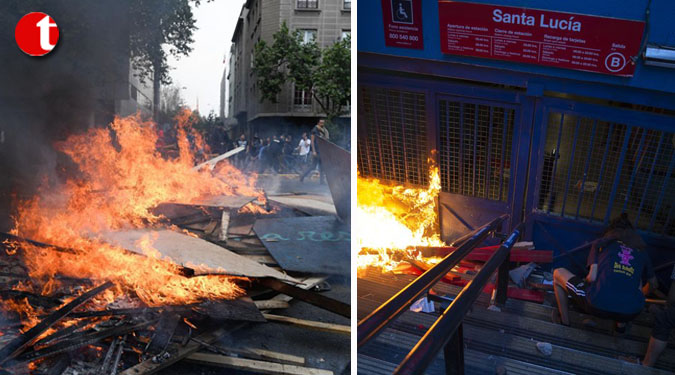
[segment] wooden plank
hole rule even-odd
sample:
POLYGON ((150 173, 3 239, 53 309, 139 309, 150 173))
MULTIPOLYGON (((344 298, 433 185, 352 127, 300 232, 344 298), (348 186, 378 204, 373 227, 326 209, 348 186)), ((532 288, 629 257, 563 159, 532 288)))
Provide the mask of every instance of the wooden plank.
MULTIPOLYGON (((307 290, 312 288, 327 279, 327 276, 314 276, 312 277, 308 277, 304 279, 300 279, 300 281, 297 286, 303 289, 307 290)), ((277 300, 282 301, 289 302, 294 298, 291 296, 283 294, 280 294, 270 299, 273 300, 277 300)))
POLYGON ((201 353, 193 353, 187 357, 188 360, 199 363, 253 372, 265 374, 284 375, 333 375, 332 371, 322 369, 303 367, 295 365, 291 365, 240 358, 229 357, 217 354, 201 353))
POLYGON ((309 291, 271 278, 259 278, 258 282, 266 287, 270 288, 280 293, 286 294, 305 302, 334 313, 338 314, 347 318, 351 318, 351 308, 349 304, 330 298, 318 293, 309 291))
POLYGON ((283 309, 291 307, 289 303, 284 301, 270 299, 271 300, 269 300, 254 301, 256 307, 260 310, 283 309))
POLYGON ((229 225, 230 216, 230 212, 227 210, 223 210, 221 217, 220 228, 218 239, 221 241, 226 241, 228 238, 227 233, 229 225))
POLYGON ((208 167, 212 171, 216 165, 221 161, 226 159, 245 150, 245 146, 240 146, 216 157, 202 163, 192 168, 195 171, 199 170, 204 167, 208 167))
POLYGON ((175 363, 200 349, 204 345, 201 343, 211 344, 219 340, 228 334, 244 326, 243 322, 236 325, 227 325, 209 332, 204 333, 197 337, 197 340, 192 340, 184 346, 179 346, 172 354, 169 358, 162 362, 157 363, 151 359, 146 360, 119 373, 119 375, 147 375, 155 373, 175 363))
MULTIPOLYGON (((512 262, 526 262, 547 263, 551 263, 553 259, 553 251, 547 250, 533 250, 513 248, 511 251, 509 260, 512 262)), ((471 251, 463 260, 468 261, 479 261, 486 262, 494 252, 498 250, 499 246, 488 246, 484 247, 479 247, 471 251)), ((418 247, 417 249, 425 256, 438 256, 442 257, 446 256, 454 251, 455 247, 418 247)))
POLYGON ((305 364, 305 358, 303 357, 282 353, 262 349, 245 347, 244 350, 249 351, 256 354, 261 356, 263 358, 271 360, 282 361, 293 363, 301 365, 305 364))
POLYGON ((272 321, 282 323, 294 325, 296 326, 324 331, 350 335, 351 326, 340 325, 336 324, 312 321, 277 315, 268 314, 264 313, 263 315, 268 321, 272 321))
POLYGON ((256 348, 246 347, 237 348, 233 347, 211 346, 209 349, 228 356, 232 354, 245 358, 261 360, 267 360, 275 362, 301 365, 305 365, 305 358, 303 357, 256 348))
POLYGON ((296 283, 298 281, 287 275, 248 259, 219 246, 204 240, 168 230, 135 229, 115 232, 106 232, 99 235, 102 240, 140 254, 145 253, 140 246, 142 238, 150 241, 152 247, 176 264, 187 267, 194 268, 195 275, 216 274, 224 274, 236 276, 257 277, 263 277, 267 276, 296 283))

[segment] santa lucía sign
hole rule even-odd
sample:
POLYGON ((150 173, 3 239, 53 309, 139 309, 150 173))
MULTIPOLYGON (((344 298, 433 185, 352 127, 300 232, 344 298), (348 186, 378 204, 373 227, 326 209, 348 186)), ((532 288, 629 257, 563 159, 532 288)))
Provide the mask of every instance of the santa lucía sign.
POLYGON ((639 53, 645 22, 638 21, 533 9, 440 0, 439 5, 439 15, 441 50, 447 54, 460 55, 527 63, 623 76, 632 76, 635 68, 632 58, 639 53))

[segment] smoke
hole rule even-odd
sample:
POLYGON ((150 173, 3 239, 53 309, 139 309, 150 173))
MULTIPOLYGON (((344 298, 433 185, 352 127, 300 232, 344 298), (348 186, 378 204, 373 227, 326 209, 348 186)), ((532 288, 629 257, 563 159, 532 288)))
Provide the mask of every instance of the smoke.
POLYGON ((43 176, 56 182, 67 168, 68 158, 55 152, 53 145, 71 134, 81 132, 89 127, 105 125, 111 121, 115 112, 115 99, 125 99, 128 95, 129 51, 128 1, 84 1, 11 0, 0 2, 0 230, 8 230, 12 200, 33 195, 43 176), (14 28, 21 17, 35 10, 51 15, 59 27, 59 40, 55 48, 46 56, 34 57, 24 54, 17 46, 14 37, 14 28))

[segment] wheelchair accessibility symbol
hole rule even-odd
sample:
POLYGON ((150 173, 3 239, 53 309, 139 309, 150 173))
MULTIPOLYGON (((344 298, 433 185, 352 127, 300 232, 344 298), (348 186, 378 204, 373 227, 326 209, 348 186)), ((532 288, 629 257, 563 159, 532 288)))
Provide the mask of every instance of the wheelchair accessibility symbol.
POLYGON ((626 63, 626 59, 622 53, 616 52, 608 54, 605 60, 605 67, 611 72, 616 72, 621 71, 625 67, 626 63))
POLYGON ((392 0, 392 21, 395 23, 413 24, 413 17, 412 0, 392 0))

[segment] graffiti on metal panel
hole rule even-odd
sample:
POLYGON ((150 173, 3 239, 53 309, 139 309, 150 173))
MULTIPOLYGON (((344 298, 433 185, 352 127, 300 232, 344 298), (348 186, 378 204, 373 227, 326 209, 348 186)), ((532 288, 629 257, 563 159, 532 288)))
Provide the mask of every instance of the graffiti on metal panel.
POLYGON ((260 238, 264 241, 272 242, 293 240, 294 241, 302 241, 325 242, 337 242, 342 241, 349 242, 351 237, 350 232, 342 231, 338 231, 337 233, 329 232, 301 231, 298 231, 296 235, 291 237, 276 233, 266 233, 260 238))

